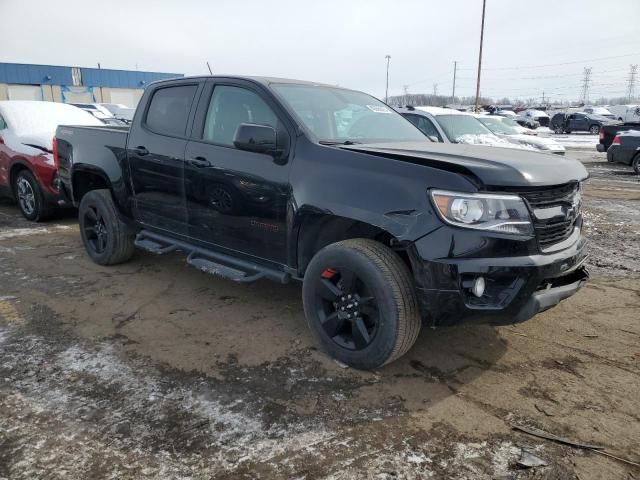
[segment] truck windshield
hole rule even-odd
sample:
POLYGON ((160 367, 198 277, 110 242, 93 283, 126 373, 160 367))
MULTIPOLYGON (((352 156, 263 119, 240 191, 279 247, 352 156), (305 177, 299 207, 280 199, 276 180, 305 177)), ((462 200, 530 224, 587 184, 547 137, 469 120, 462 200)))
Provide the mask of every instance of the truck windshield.
POLYGON ((428 141, 418 129, 399 114, 378 100, 364 93, 335 87, 297 84, 274 84, 273 88, 310 131, 323 143, 367 143, 409 141, 428 141))

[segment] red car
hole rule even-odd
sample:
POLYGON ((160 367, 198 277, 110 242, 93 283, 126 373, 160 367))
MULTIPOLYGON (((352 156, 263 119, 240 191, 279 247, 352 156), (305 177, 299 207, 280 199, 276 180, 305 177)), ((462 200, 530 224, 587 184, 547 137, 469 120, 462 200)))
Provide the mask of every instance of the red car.
POLYGON ((54 134, 58 125, 104 125, 100 121, 88 113, 74 106, 59 103, 35 101, 0 101, 0 195, 16 199, 23 216, 32 221, 43 221, 50 217, 57 207, 71 206, 60 187, 55 156, 54 134))

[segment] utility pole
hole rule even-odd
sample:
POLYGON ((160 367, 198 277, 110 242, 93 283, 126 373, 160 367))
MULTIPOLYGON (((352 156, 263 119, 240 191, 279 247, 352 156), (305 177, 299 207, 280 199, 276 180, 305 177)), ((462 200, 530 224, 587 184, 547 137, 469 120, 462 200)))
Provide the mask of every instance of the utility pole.
POLYGON ((433 95, 434 97, 437 96, 437 89, 438 85, 439 84, 435 83, 433 85, 433 95))
POLYGON ((590 83, 592 68, 586 68, 585 66, 583 74, 583 80, 581 98, 583 103, 586 104, 589 99, 589 93, 590 83))
POLYGON ((389 65, 391 56, 388 53, 385 57, 386 61, 387 59, 386 74, 386 80, 385 99, 385 103, 388 103, 388 93, 389 73, 389 65))
POLYGON ((453 82, 452 100, 452 104, 455 104, 455 95, 456 81, 457 65, 457 61, 454 61, 454 65, 453 82))
POLYGON ((628 100, 630 103, 635 96, 635 87, 638 65, 630 65, 630 70, 628 82, 628 100))
POLYGON ((475 104, 475 109, 476 113, 479 110, 480 92, 481 66, 482 60, 483 43, 484 29, 485 20, 486 0, 483 0, 482 18, 481 27, 480 45, 479 52, 478 68, 477 77, 476 95, 475 104))
POLYGON ((409 105, 409 85, 403 85, 403 98, 402 102, 405 106, 408 105, 409 105))

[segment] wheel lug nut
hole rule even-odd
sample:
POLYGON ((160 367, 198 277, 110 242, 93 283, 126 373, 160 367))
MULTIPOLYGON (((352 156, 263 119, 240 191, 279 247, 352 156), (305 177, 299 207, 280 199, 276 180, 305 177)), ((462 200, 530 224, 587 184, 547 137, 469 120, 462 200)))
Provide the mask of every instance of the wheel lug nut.
POLYGON ((351 297, 353 296, 349 294, 347 297, 349 299, 353 298, 351 297))
POLYGON ((350 319, 351 317, 350 313, 349 315, 348 313, 347 318, 350 319))

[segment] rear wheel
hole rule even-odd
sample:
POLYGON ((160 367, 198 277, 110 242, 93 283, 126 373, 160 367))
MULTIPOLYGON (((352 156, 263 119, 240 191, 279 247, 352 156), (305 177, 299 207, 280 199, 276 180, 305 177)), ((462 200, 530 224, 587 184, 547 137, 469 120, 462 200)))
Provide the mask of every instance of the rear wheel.
POLYGON ((421 322, 416 295, 410 272, 399 256, 388 247, 369 239, 351 239, 332 244, 319 251, 310 262, 304 277, 303 292, 304 309, 309 327, 324 351, 341 362, 358 369, 371 369, 379 367, 404 355, 414 343, 420 330, 421 322))
POLYGON ((592 134, 598 134, 600 129, 601 128, 597 125, 592 125, 591 127, 590 125, 589 132, 592 134))
POLYGON ((13 187, 15 197, 21 212, 26 219, 37 222, 41 222, 49 219, 53 212, 53 208, 47 203, 39 184, 33 175, 29 170, 23 169, 15 177, 13 187))
POLYGON ((130 259, 134 252, 134 235, 128 231, 127 227, 119 218, 109 190, 102 189, 88 192, 81 200, 79 208, 79 219, 81 235, 86 250, 93 261, 101 265, 112 265, 125 262, 130 259))
POLYGON ((632 163, 631 165, 636 174, 640 175, 640 153, 636 154, 632 161, 632 163))

